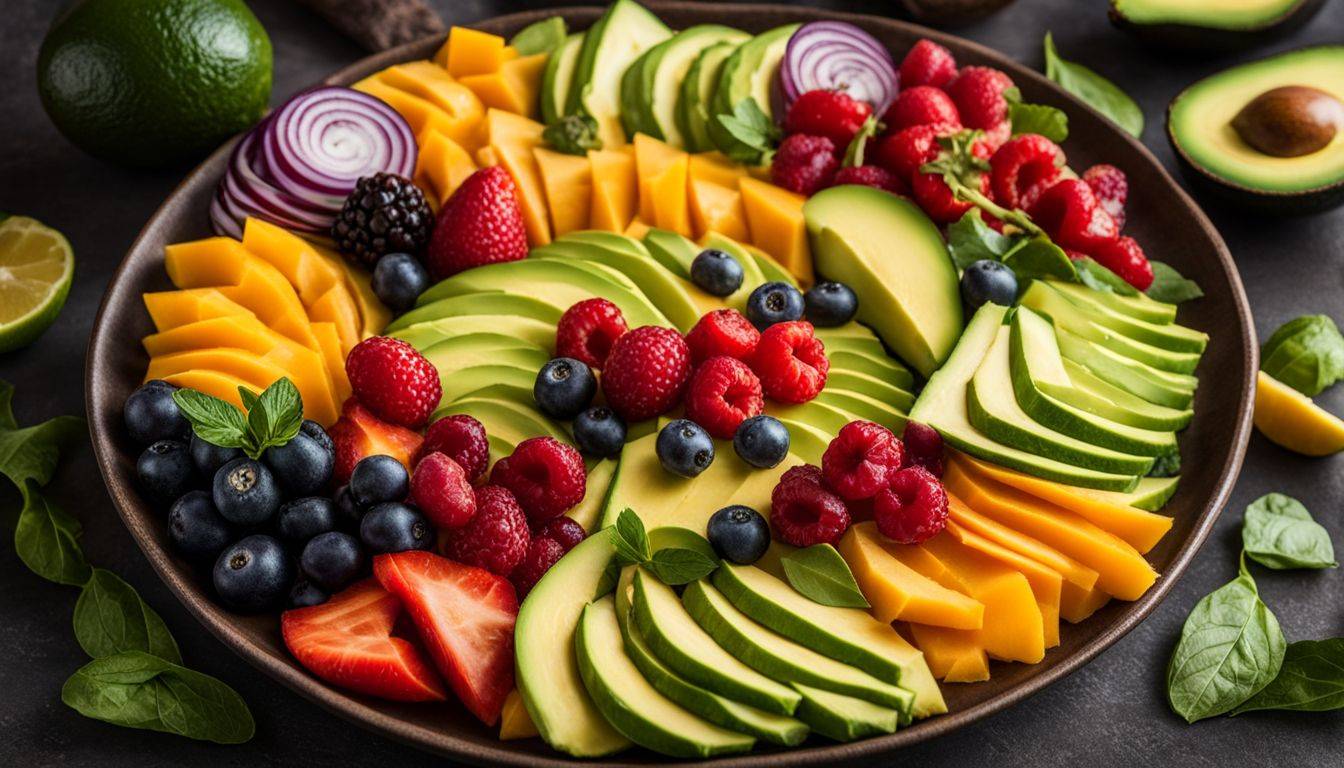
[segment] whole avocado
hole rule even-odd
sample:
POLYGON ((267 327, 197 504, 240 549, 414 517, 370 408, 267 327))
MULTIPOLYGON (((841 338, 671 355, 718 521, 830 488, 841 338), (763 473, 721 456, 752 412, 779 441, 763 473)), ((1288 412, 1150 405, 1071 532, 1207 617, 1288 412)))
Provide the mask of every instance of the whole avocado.
POLYGON ((39 91, 45 109, 59 130, 81 149, 110 162, 137 167, 163 167, 197 158, 260 119, 267 109, 272 83, 272 47, 264 29, 242 0, 83 0, 58 17, 40 47, 37 70, 39 91))

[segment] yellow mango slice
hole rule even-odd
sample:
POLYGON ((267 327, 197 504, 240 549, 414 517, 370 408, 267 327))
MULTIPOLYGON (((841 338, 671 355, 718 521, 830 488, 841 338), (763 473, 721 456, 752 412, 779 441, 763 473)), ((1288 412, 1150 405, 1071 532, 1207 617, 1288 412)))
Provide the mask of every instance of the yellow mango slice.
POLYGON ((374 75, 355 83, 352 88, 370 94, 385 102, 403 117, 417 136, 427 131, 438 131, 457 139, 468 141, 475 131, 479 130, 476 123, 469 121, 460 121, 427 100, 389 85, 378 76, 374 75))
POLYGON ((628 237, 635 239, 642 239, 649 231, 651 227, 638 218, 634 218, 626 228, 623 234, 628 237))
POLYGON ((688 200, 694 239, 699 239, 709 231, 717 231, 737 241, 744 242, 750 239, 745 211, 738 185, 739 179, 747 173, 743 167, 730 161, 718 152, 695 154, 690 157, 688 170, 689 178, 688 200))
POLYGON ((1257 383, 1254 414, 1254 424, 1267 439, 1284 448, 1303 455, 1317 457, 1331 455, 1344 449, 1344 421, 1316 405, 1311 399, 1260 370, 1257 375, 1257 383))
POLYGON ((486 122, 489 144, 499 162, 510 174, 518 189, 518 196, 530 245, 534 247, 549 243, 551 239, 548 210, 539 167, 532 151, 543 143, 542 137, 543 125, 528 118, 491 108, 487 113, 486 122))
POLYGON ((752 243, 769 254, 788 269, 805 287, 814 281, 813 263, 802 208, 807 199, 790 191, 751 177, 742 177, 739 184, 752 243))
POLYGON ((652 226, 676 232, 685 236, 691 236, 690 215, 687 196, 687 184, 690 156, 685 152, 644 134, 637 134, 633 140, 639 195, 639 214, 641 219, 652 226))
POLYGON ((515 688, 508 695, 505 700, 502 711, 499 738, 504 741, 536 737, 539 733, 524 705, 519 691, 515 688))
POLYGON ((899 620, 963 629, 977 629, 984 625, 985 606, 975 599, 947 588, 908 567, 884 549, 882 538, 873 522, 854 524, 837 545, 837 549, 851 569, 876 618, 884 622, 899 620))
POLYGON ((989 660, 983 647, 979 644, 974 631, 952 629, 910 623, 908 629, 913 643, 922 651, 932 674, 945 683, 964 683, 984 681, 990 679, 989 660))
POLYGON ((474 92, 486 109, 497 108, 534 119, 539 113, 539 93, 541 76, 549 54, 540 53, 507 61, 495 72, 461 77, 460 84, 474 92))
POLYGON ((689 162, 688 171, 691 179, 703 181, 726 187, 736 188, 741 178, 749 174, 746 167, 733 161, 721 153, 716 151, 691 154, 689 162))
POLYGON ((448 127, 444 134, 451 138, 469 152, 474 151, 484 143, 483 128, 485 108, 480 99, 472 90, 452 78, 443 68, 422 60, 392 66, 372 76, 387 85, 425 101, 442 112, 447 120, 435 119, 436 125, 448 127))
POLYGON ((242 245, 251 253, 269 263, 282 273, 294 288, 304 306, 310 306, 333 287, 344 283, 344 276, 339 268, 320 257, 308 241, 278 226, 260 219, 250 217, 245 221, 242 245))
POLYGON ((556 236, 589 227, 593 194, 592 167, 587 157, 557 152, 543 147, 535 147, 533 153, 540 171, 542 184, 550 214, 551 227, 556 236))
POLYGON ((334 251, 321 246, 314 245, 315 252, 321 257, 341 270, 345 277, 345 285, 359 310, 361 325, 361 338, 366 338, 380 334, 391 320, 391 311, 377 298, 372 289, 370 272, 352 263, 334 251))
POLYGON ((1011 550, 987 538, 968 530, 949 519, 946 530, 950 536, 964 546, 988 556, 1022 574, 1029 584, 1041 615, 1046 649, 1059 645, 1059 607, 1063 578, 1059 573, 1032 559, 1011 550))
POLYGON ((338 403, 342 405, 351 395, 352 389, 345 370, 345 353, 342 349, 335 325, 328 322, 317 322, 311 324, 312 331, 318 342, 319 350, 326 365, 326 369, 330 379, 332 392, 338 403))
POLYGON ((1088 590, 1082 589, 1066 581, 1062 586, 1061 593, 1060 617, 1074 624, 1080 623, 1088 618, 1111 600, 1111 596, 1098 588, 1088 590))
POLYGON ((142 298, 157 330, 161 332, 206 319, 239 315, 256 318, 252 312, 229 299, 213 287, 186 290, 178 290, 144 293, 142 298))
POLYGON ((287 375, 287 371, 273 358, 265 355, 259 356, 240 349, 217 348, 182 352, 151 358, 145 379, 163 379, 175 374, 193 370, 205 370, 219 372, 241 380, 253 391, 259 393, 276 380, 287 375))
POLYGON ((245 409, 237 387, 255 389, 255 385, 238 377, 215 371, 200 369, 191 369, 167 375, 163 379, 178 387, 196 390, 228 402, 240 409, 245 409))
POLYGON ((414 178, 416 184, 427 191, 431 203, 437 208, 442 206, 459 186, 478 168, 468 149, 447 135, 438 131, 432 130, 423 133, 418 137, 419 152, 414 178))
POLYGON ((1007 549, 1032 559, 1057 572, 1066 580, 1086 590, 1093 589, 1099 576, 1097 571, 1045 544, 974 510, 955 495, 949 494, 949 521, 956 523, 959 527, 992 541, 1007 549))
POLYGON ((334 325, 340 342, 342 351, 347 354, 362 338, 358 308, 343 283, 333 286, 307 308, 310 322, 329 322, 334 325))
POLYGON ((447 70, 448 74, 455 78, 494 72, 506 61, 517 56, 517 51, 507 46, 503 37, 465 27, 455 26, 450 29, 446 42, 435 54, 433 61, 447 70))
POLYGON ((622 234, 635 216, 638 202, 638 189, 635 160, 632 153, 619 150, 594 150, 587 153, 592 170, 593 192, 591 208, 591 228, 622 234))

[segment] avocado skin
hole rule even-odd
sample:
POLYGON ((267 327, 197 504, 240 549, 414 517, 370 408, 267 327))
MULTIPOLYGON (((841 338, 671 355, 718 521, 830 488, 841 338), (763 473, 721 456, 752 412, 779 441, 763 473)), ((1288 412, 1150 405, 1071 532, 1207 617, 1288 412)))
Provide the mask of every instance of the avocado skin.
POLYGON ((1180 23, 1148 24, 1132 22, 1111 4, 1108 15, 1113 25, 1154 46, 1178 51, 1203 52, 1228 52, 1261 45, 1295 31, 1307 23, 1325 5, 1325 0, 1301 0, 1280 16, 1255 26, 1242 29, 1227 29, 1180 23))

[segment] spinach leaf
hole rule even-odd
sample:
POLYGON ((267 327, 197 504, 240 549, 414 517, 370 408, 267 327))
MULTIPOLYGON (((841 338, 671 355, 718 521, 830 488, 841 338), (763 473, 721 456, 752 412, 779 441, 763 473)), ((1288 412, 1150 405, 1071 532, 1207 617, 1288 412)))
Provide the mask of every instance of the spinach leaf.
POLYGON ((1137 295, 1138 291, 1126 281, 1115 273, 1089 257, 1085 256, 1073 261, 1080 281, 1084 284, 1095 290, 1129 296, 1137 295))
POLYGON ((1323 711, 1344 709, 1344 637, 1317 641, 1299 641, 1288 645, 1279 673, 1272 682, 1233 711, 1233 716, 1246 712, 1260 710, 1323 711))
POLYGON ((1078 283, 1079 276, 1073 263, 1062 249, 1047 238, 1037 237, 1023 240, 1006 254, 1002 260, 1005 265, 1011 268, 1021 283, 1031 279, 1054 278, 1078 283))
POLYGON ((1152 299, 1168 303, 1177 304, 1204 296, 1197 283, 1182 276, 1177 270, 1163 262, 1150 259, 1150 265, 1153 271, 1154 277, 1153 282, 1145 292, 1152 299))
POLYGON ((143 601, 133 587, 111 572, 100 568, 94 568, 76 603, 73 622, 76 639, 90 657, 99 658, 133 650, 145 652, 176 664, 182 661, 177 645, 160 616, 143 601))
POLYGON ((1283 659, 1286 642, 1275 616, 1259 597, 1256 585, 1246 568, 1243 556, 1237 578, 1206 596, 1197 604, 1187 618, 1167 670, 1167 693, 1170 706, 1189 723, 1228 712, 1244 702, 1263 688, 1277 675, 1283 659))
POLYGON ((954 263, 959 270, 963 270, 976 261, 988 259, 998 261, 1011 250, 1016 242, 1015 238, 999 233, 987 225, 982 218, 978 209, 972 208, 961 219, 947 227, 948 249, 954 263))
POLYGON ((1057 143, 1063 143, 1068 137, 1068 116, 1063 111, 1047 105, 1023 103, 1015 100, 1009 100, 1009 115, 1013 135, 1030 134, 1039 134, 1057 143))
POLYGON ((1334 321, 1329 316, 1317 314, 1298 317, 1279 327, 1261 347, 1261 370, 1311 398, 1344 378, 1344 339, 1334 321))
POLYGON ((1332 568, 1337 566, 1331 541, 1328 532, 1314 520, 1305 506, 1295 499, 1282 494, 1270 493, 1251 503, 1245 511, 1242 530, 1243 547, 1247 556, 1266 567, 1279 570, 1299 568, 1306 569, 1332 568))
POLYGON ((1089 68, 1063 59, 1059 56, 1051 34, 1047 32, 1044 39, 1045 68, 1047 77, 1113 121, 1132 136, 1141 137, 1144 125, 1143 112, 1133 99, 1112 82, 1089 68))
POLYGON ((68 679, 62 689, 61 696, 63 702, 84 716, 123 726, 177 734, 190 738, 225 744, 243 743, 251 739, 255 729, 254 721, 244 702, 233 689, 214 678, 141 651, 127 651, 91 661, 68 679))
POLYGON ((562 44, 565 39, 567 30, 565 20, 559 16, 552 16, 529 25, 521 30, 510 39, 508 44, 516 50, 519 56, 527 56, 539 53, 550 53, 562 44))
POLYGON ((676 586, 686 584, 709 575, 718 567, 718 562, 693 548, 661 548, 654 552, 647 563, 649 570, 661 581, 665 584, 676 586))
POLYGON ((843 557, 830 544, 818 544, 791 552, 780 559, 787 580, 795 590, 815 602, 829 606, 855 608, 869 608, 868 603, 843 557))
POLYGON ((25 495, 27 500, 19 518, 14 537, 16 553, 30 570, 47 580, 66 585, 79 586, 90 580, 91 571, 77 540, 82 532, 79 522, 40 493, 35 486, 30 485, 25 495))
POLYGON ((83 420, 76 417, 60 416, 27 428, 19 428, 12 411, 13 385, 0 379, 0 474, 9 479, 26 499, 30 480, 34 487, 41 487, 49 483, 57 465, 61 450, 83 431, 83 420))

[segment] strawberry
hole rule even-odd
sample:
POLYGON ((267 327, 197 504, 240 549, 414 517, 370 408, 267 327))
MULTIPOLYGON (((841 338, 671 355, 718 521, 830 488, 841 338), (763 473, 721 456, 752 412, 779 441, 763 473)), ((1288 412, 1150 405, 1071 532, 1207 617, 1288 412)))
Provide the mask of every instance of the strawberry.
POLYGON ((957 65, 954 57, 948 49, 930 40, 922 39, 913 46, 902 61, 899 70, 899 82, 902 88, 910 88, 920 86, 944 87, 957 76, 957 65))
POLYGON ((835 155, 837 148, 831 140, 823 136, 814 136, 803 134, 793 134, 784 139, 775 154, 771 168, 771 178, 774 184, 802 195, 809 195, 829 185, 839 165, 839 161, 835 155))
POLYGON ((441 399, 442 391, 437 369, 414 347, 404 341, 384 336, 374 336, 359 342, 347 355, 345 368, 354 396, 383 420, 413 429, 423 427, 441 399))
POLYGON ((645 420, 665 413, 679 403, 691 373, 689 348, 684 338, 673 329, 656 326, 644 326, 629 331, 617 340, 608 357, 601 381, 602 390, 610 407, 629 423, 645 420))
POLYGON ((947 93, 933 86, 917 86, 902 90, 883 117, 883 122, 888 126, 888 130, 892 132, 919 125, 947 124, 959 128, 962 123, 957 107, 947 93))
POLYGON ((1118 231, 1114 221, 1098 202, 1091 188, 1086 182, 1076 179, 1065 179, 1055 184, 1041 194, 1027 210, 1032 219, 1051 236, 1054 241, 1063 248, 1076 250, 1091 254, 1100 246, 1116 239, 1118 231))
POLYGON ((513 633, 519 606, 513 586, 504 578, 421 550, 379 555, 374 560, 374 575, 382 586, 400 599, 440 672, 467 709, 485 724, 492 726, 498 722, 505 699, 514 686, 513 633))
POLYGON ((320 605, 286 611, 281 616, 282 638, 288 650, 302 666, 317 677, 333 685, 359 693, 396 701, 420 702, 446 700, 446 691, 442 680, 420 648, 408 640, 393 635, 394 626, 403 612, 401 602, 371 578, 352 585, 320 605))
POLYGON ((434 279, 441 279, 466 269, 492 263, 520 260, 527 256, 528 244, 515 182, 506 170, 497 165, 477 170, 461 184, 440 210, 425 257, 426 264, 434 279))
POLYGON ((374 455, 390 455, 402 462, 410 472, 412 465, 411 459, 418 451, 422 443, 422 437, 414 431, 381 421, 354 398, 349 398, 344 405, 341 417, 327 431, 334 444, 336 457, 333 482, 339 486, 348 482, 355 465, 363 458, 374 455))
POLYGON ((784 123, 784 129, 787 134, 803 134, 826 137, 838 148, 844 148, 852 141, 872 112, 872 108, 868 103, 856 100, 844 92, 818 89, 803 93, 789 107, 784 123))
POLYGON ((1008 118, 1008 102, 1003 91, 1015 87, 1011 79, 1002 71, 987 67, 972 66, 963 68, 955 79, 945 89, 959 111, 963 126, 986 131, 986 139, 992 147, 996 148, 1009 139, 1011 125, 1008 118))

